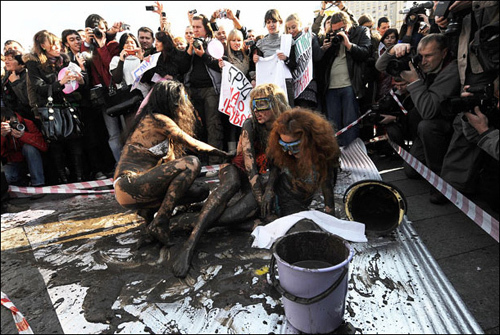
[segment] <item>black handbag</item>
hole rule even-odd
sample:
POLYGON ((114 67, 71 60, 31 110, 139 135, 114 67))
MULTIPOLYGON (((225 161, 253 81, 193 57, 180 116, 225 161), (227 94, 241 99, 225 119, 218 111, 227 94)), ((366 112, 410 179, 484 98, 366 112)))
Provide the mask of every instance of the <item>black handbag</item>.
POLYGON ((115 117, 131 112, 135 112, 139 106, 143 99, 142 93, 137 89, 131 91, 131 85, 122 85, 120 89, 116 89, 112 80, 106 98, 106 114, 110 116, 115 117))
POLYGON ((83 124, 80 119, 77 108, 69 104, 64 98, 64 104, 60 105, 54 105, 52 95, 52 86, 49 84, 48 101, 45 107, 38 107, 38 113, 39 113, 42 126, 42 133, 46 139, 53 141, 59 140, 73 136, 77 137, 83 135, 83 124))

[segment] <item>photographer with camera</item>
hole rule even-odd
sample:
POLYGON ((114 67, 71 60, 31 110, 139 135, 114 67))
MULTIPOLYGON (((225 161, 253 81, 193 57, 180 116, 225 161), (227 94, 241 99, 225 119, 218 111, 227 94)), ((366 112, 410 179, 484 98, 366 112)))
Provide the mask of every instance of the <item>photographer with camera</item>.
MULTIPOLYGON (((366 66, 365 62, 370 55, 371 45, 371 39, 369 29, 363 26, 354 26, 348 14, 343 11, 332 14, 331 23, 331 33, 325 40, 321 49, 323 53, 321 62, 323 76, 317 79, 322 82, 323 94, 327 103, 321 105, 326 106, 327 118, 335 123, 336 128, 341 129, 355 121, 359 115, 359 106, 358 99, 362 99, 365 95, 366 85, 364 74, 366 66)), ((340 136, 338 140, 341 146, 347 146, 358 137, 360 128, 356 125, 340 136)))
MULTIPOLYGON (((487 153, 497 161, 499 161, 499 130, 494 126, 489 124, 490 122, 487 116, 481 112, 481 108, 479 106, 475 106, 473 111, 463 113, 466 119, 462 118, 463 130, 464 135, 469 138, 468 134, 472 134, 475 138, 470 140, 472 142, 477 142, 477 146, 487 153), (475 132, 470 129, 474 128, 475 132)), ((496 108, 496 113, 500 112, 499 91, 499 79, 498 76, 494 83, 495 98, 497 103, 496 108)), ((498 127, 498 115, 496 115, 496 125, 498 127)))
MULTIPOLYGON (((206 50, 213 37, 213 32, 208 18, 201 14, 193 16, 192 21, 194 36, 186 51, 186 55, 190 62, 190 67, 184 79, 185 84, 188 89, 189 98, 201 116, 202 127, 198 130, 201 139, 216 148, 222 150, 224 146, 224 133, 222 121, 222 114, 218 110, 221 81, 221 70, 219 66, 219 61, 210 55, 206 50)), ((221 163, 220 157, 210 156, 207 161, 202 162, 212 165, 221 163)), ((202 160, 206 160, 205 156, 202 160)))
MULTIPOLYGON (((458 34, 458 61, 460 80, 463 87, 461 97, 453 99, 455 116, 453 123, 454 132, 449 148, 444 159, 442 177, 457 190, 467 195, 472 196, 480 190, 486 197, 492 208, 498 211, 498 160, 491 157, 478 147, 478 136, 470 136, 471 125, 464 121, 471 119, 474 123, 484 119, 481 115, 487 117, 489 123, 498 129, 498 110, 494 95, 498 96, 499 44, 499 3, 488 1, 457 1, 449 6, 442 17, 436 18, 436 22, 449 34, 458 34), (481 112, 476 116, 471 114, 478 106, 481 112)), ((440 194, 433 200, 439 204, 447 202, 446 198, 440 194)))
MULTIPOLYGON (((417 135, 417 126, 421 119, 413 104, 410 94, 407 89, 408 83, 400 77, 392 77, 392 83, 393 89, 371 106, 373 112, 368 119, 372 119, 373 123, 378 125, 384 130, 391 141, 405 149, 410 150, 406 142, 414 142, 417 135), (398 104, 398 100, 401 105, 398 104)), ((392 147, 388 146, 388 151, 393 153, 392 147)))
POLYGON ((29 170, 31 181, 31 186, 41 186, 45 185, 45 181, 42 157, 41 152, 46 152, 48 148, 42 134, 35 124, 30 120, 22 117, 7 107, 1 107, 1 155, 4 169, 8 184, 26 186, 24 178, 29 170))
MULTIPOLYGON (((89 52, 93 56, 88 61, 89 65, 91 84, 90 94, 92 105, 96 112, 102 114, 108 134, 108 143, 116 163, 119 161, 122 145, 120 138, 120 119, 109 116, 105 113, 106 106, 105 97, 108 94, 109 88, 112 83, 111 74, 109 68, 110 63, 113 57, 119 55, 120 51, 118 42, 114 40, 114 36, 108 35, 108 28, 107 23, 102 17, 97 14, 90 14, 85 21, 86 38, 81 48, 82 52, 89 52)), ((110 32, 115 32, 115 28, 110 32)))
POLYGON ((403 24, 400 29, 399 40, 400 43, 410 43, 413 47, 417 47, 420 40, 424 35, 423 32, 427 32, 430 26, 429 17, 428 19, 427 10, 431 10, 434 6, 434 1, 427 1, 418 3, 416 1, 413 6, 409 10, 400 11, 400 14, 406 14, 403 24))
POLYGON ((14 49, 10 49, 5 52, 5 67, 6 73, 2 80, 2 93, 1 91, 2 100, 6 106, 20 114, 23 118, 27 118, 32 121, 37 122, 31 109, 28 96, 26 81, 27 71, 23 60, 21 51, 14 49))
MULTIPOLYGON (((81 113, 80 116, 83 123, 83 143, 85 180, 103 179, 107 178, 102 171, 106 170, 103 158, 105 156, 102 148, 106 145, 106 131, 103 120, 102 115, 93 111, 90 101, 90 85, 86 85, 79 90, 81 97, 78 102, 81 113)), ((81 52, 82 39, 78 31, 71 29, 67 29, 62 32, 61 37, 62 43, 66 46, 67 52, 71 62, 79 66, 83 74, 88 72, 87 68, 90 62, 86 61, 92 57, 89 52, 81 52)), ((112 159, 110 150, 106 150, 107 155, 112 159)))
MULTIPOLYGON (((410 44, 402 43, 389 48, 379 59, 376 64, 376 68, 380 71, 385 71, 394 76, 398 74, 409 83, 407 88, 418 112, 422 118, 418 125, 418 135, 414 142, 410 152, 413 156, 429 167, 436 174, 440 175, 443 163, 443 159, 450 141, 452 130, 449 98, 457 95, 460 91, 460 85, 457 61, 451 57, 448 51, 448 38, 441 34, 431 34, 422 38, 415 53, 410 44)), ((418 178, 418 174, 410 166, 405 163, 405 172, 409 178, 418 178)), ((438 191, 431 188, 431 198, 438 191)))

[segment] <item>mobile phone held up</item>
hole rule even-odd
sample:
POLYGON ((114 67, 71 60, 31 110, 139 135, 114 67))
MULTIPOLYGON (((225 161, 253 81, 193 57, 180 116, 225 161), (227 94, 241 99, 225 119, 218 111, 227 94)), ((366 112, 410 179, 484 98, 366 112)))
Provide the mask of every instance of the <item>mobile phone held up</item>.
POLYGON ((148 11, 154 11, 155 10, 155 6, 145 6, 147 12, 148 11))

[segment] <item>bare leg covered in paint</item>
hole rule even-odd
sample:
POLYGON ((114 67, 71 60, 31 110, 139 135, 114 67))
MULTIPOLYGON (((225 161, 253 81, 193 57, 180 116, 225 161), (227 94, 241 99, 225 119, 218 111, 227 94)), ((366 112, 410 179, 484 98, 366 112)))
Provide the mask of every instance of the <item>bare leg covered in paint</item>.
POLYGON ((174 276, 183 278, 187 275, 196 245, 204 231, 213 226, 225 210, 228 202, 237 192, 240 187, 240 175, 237 169, 234 165, 228 165, 219 172, 220 183, 219 187, 210 194, 203 207, 193 230, 188 240, 184 243, 180 253, 177 256, 172 266, 174 276))

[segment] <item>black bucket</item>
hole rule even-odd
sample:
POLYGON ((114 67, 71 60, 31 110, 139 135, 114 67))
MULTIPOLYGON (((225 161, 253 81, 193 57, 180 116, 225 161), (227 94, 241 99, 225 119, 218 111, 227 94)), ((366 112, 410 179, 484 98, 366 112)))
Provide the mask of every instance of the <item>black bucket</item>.
POLYGON ((386 182, 378 180, 365 180, 352 184, 346 191, 344 197, 345 211, 349 220, 364 223, 366 231, 371 231, 381 235, 386 234, 394 230, 400 225, 407 210, 407 203, 403 193, 394 186, 386 182))

